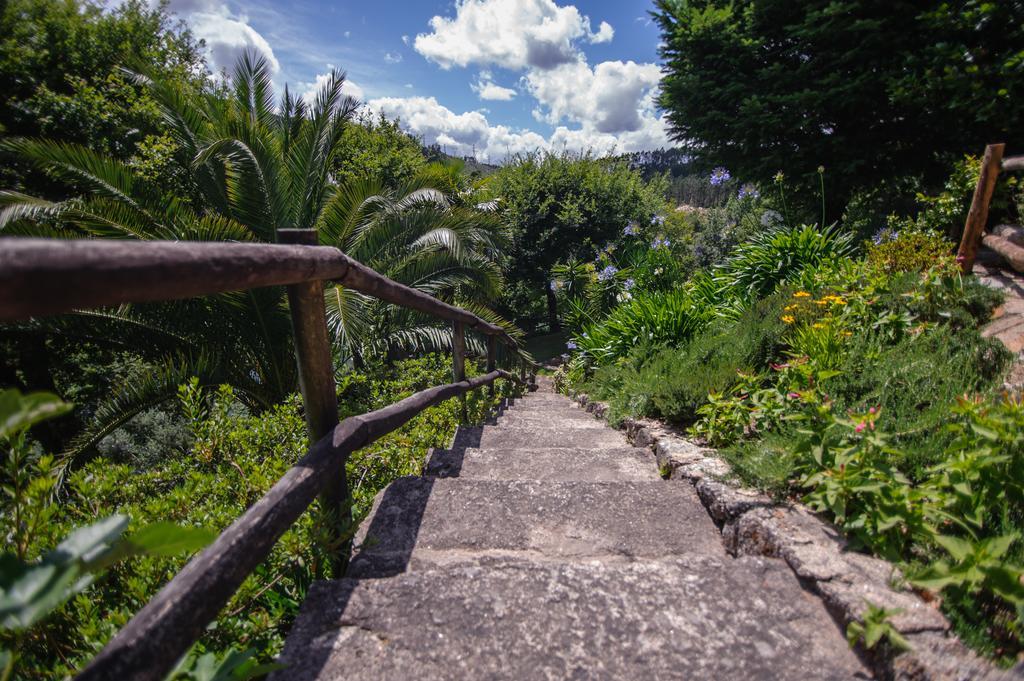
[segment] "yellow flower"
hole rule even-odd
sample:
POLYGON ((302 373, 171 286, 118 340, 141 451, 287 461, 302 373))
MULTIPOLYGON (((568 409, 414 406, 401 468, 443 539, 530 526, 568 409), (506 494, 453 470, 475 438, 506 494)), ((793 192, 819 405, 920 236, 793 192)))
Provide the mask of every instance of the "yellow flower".
POLYGON ((852 332, 849 331, 845 331, 841 333, 845 337, 849 337, 853 335, 852 332))
POLYGON ((791 324, 795 322, 795 318, 791 315, 782 315, 781 320, 787 324, 791 324))
POLYGON ((829 301, 824 299, 820 300, 818 300, 814 301, 816 305, 822 306, 827 305, 829 301))
POLYGON ((803 291, 798 291, 793 294, 793 297, 797 298, 801 298, 810 297, 811 294, 807 292, 803 291))
POLYGON ((816 329, 821 329, 825 328, 825 325, 821 323, 815 323, 811 326, 816 329))
POLYGON ((784 308, 784 311, 789 312, 798 309, 799 305, 795 304, 791 304, 793 305, 789 305, 784 308))

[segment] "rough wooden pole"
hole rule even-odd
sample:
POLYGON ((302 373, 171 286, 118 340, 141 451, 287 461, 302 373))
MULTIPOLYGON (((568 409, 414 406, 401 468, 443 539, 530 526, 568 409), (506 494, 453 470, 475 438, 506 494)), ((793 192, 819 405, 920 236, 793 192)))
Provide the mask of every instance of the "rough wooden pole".
MULTIPOLYGON (((338 423, 338 408, 331 347, 326 320, 324 295, 322 280, 291 284, 287 288, 301 392, 305 409, 310 442, 315 443, 332 431, 338 423)), ((331 518, 338 536, 349 529, 351 522, 351 510, 345 468, 343 464, 334 483, 326 485, 320 496, 321 504, 326 515, 331 518)), ((278 239, 283 243, 312 246, 319 244, 316 230, 298 230, 278 229, 278 239)), ((348 558, 348 542, 330 550, 335 577, 340 577, 348 558)))
MULTIPOLYGON (((461 322, 453 322, 453 382, 458 383, 465 380, 465 335, 464 324, 461 322)), ((459 396, 460 404, 460 423, 467 423, 468 417, 465 395, 459 396)))
POLYGON ((977 252, 988 217, 989 206, 998 176, 1004 151, 1005 144, 990 144, 986 148, 981 165, 980 172, 958 251, 957 258, 963 273, 968 274, 972 271, 977 252))
MULTIPOLYGON (((487 356, 485 373, 490 373, 494 371, 496 367, 496 353, 497 337, 489 335, 487 338, 487 356)), ((495 391, 493 383, 487 387, 487 393, 489 397, 493 398, 495 391)))

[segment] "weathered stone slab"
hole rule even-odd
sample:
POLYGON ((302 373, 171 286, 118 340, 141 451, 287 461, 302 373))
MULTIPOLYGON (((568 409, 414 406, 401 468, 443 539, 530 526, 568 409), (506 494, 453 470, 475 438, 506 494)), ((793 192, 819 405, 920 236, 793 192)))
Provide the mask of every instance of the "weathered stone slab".
POLYGON ((342 580, 314 584, 280 659, 286 667, 270 676, 272 680, 539 679, 734 679, 797 680, 870 678, 818 600, 803 592, 786 566, 775 560, 692 557, 664 562, 609 565, 598 562, 559 564, 516 561, 497 565, 456 565, 380 580, 342 580))
POLYGON ((455 439, 452 449, 467 447, 486 448, 543 448, 552 447, 575 448, 619 448, 628 446, 626 439, 620 434, 609 429, 564 429, 559 427, 539 428, 524 426, 512 426, 507 428, 473 427, 460 427, 455 439))
POLYGON ((813 582, 823 598, 846 617, 860 619, 868 602, 884 608, 901 610, 890 620, 900 632, 944 631, 950 626, 934 605, 926 603, 913 593, 894 589, 891 585, 899 575, 888 562, 849 550, 846 541, 835 527, 820 521, 804 509, 778 507, 773 509, 756 509, 742 515, 726 534, 732 551, 738 554, 775 556, 783 558, 800 578, 813 582))
POLYGON ((560 560, 602 557, 626 561, 689 554, 726 556, 719 533, 691 487, 662 481, 584 482, 502 481, 431 478, 400 478, 379 494, 370 516, 361 526, 355 541, 361 547, 350 567, 350 575, 390 576, 411 567, 448 558, 437 553, 452 552, 481 554, 518 552, 560 560))
POLYGON ((591 450, 556 448, 536 449, 499 449, 433 450, 424 469, 423 475, 438 477, 458 477, 464 479, 575 481, 654 480, 660 479, 653 455, 647 450, 628 447, 617 449, 595 449, 591 450))

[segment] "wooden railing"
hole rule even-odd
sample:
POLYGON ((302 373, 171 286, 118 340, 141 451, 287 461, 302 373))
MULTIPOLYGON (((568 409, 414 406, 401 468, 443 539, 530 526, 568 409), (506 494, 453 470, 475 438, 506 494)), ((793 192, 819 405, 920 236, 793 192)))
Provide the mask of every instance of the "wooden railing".
POLYGON ((962 272, 966 274, 972 271, 979 247, 983 240, 1011 262, 1014 267, 1019 270, 1024 266, 1024 250, 997 235, 985 236, 984 232, 988 219, 989 208, 1000 171, 1005 172, 1024 170, 1024 156, 1020 156, 1004 158, 1005 145, 1001 143, 987 145, 980 166, 979 178, 975 189, 959 247, 957 257, 962 272))
MULTIPOLYGON (((127 303, 179 299, 274 285, 287 285, 300 383, 312 448, 273 487, 189 563, 121 630, 78 676, 80 680, 163 679, 278 541, 318 496, 342 527, 350 521, 345 463, 349 454, 401 426, 430 406, 493 383, 499 378, 524 381, 532 364, 520 354, 516 343, 505 331, 470 312, 390 280, 350 258, 334 247, 317 246, 315 231, 279 230, 280 244, 264 244, 0 238, 0 321, 14 321, 86 308, 127 303), (334 375, 324 309, 323 281, 330 280, 388 302, 426 313, 453 323, 453 382, 422 391, 387 407, 338 422, 334 375), (464 373, 466 328, 487 336, 487 373, 467 380, 464 373), (520 376, 496 368, 496 342, 507 344, 519 363, 520 376)), ((346 555, 337 555, 336 566, 343 563, 346 555)))

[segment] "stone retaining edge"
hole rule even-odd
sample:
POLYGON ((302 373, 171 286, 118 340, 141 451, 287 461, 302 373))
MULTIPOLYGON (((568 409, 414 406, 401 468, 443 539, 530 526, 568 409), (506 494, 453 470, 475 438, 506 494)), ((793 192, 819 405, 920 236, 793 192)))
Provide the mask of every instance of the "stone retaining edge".
MULTIPOLYGON (((735 486, 724 479, 732 472, 727 462, 718 457, 715 449, 697 445, 671 426, 657 421, 626 418, 618 426, 635 446, 651 448, 663 477, 692 483, 708 512, 721 531, 727 551, 733 555, 760 555, 784 559, 807 590, 821 598, 844 631, 851 621, 861 621, 868 602, 889 609, 902 610, 889 621, 910 643, 913 649, 902 652, 882 642, 871 651, 858 647, 879 678, 903 681, 948 681, 1024 679, 1024 662, 1015 666, 1013 670, 1000 670, 961 643, 938 608, 899 583, 903 580, 898 568, 887 561, 850 550, 839 529, 800 504, 779 503, 760 492, 735 486)), ((606 420, 608 405, 580 393, 570 395, 580 406, 598 418, 606 420)))

